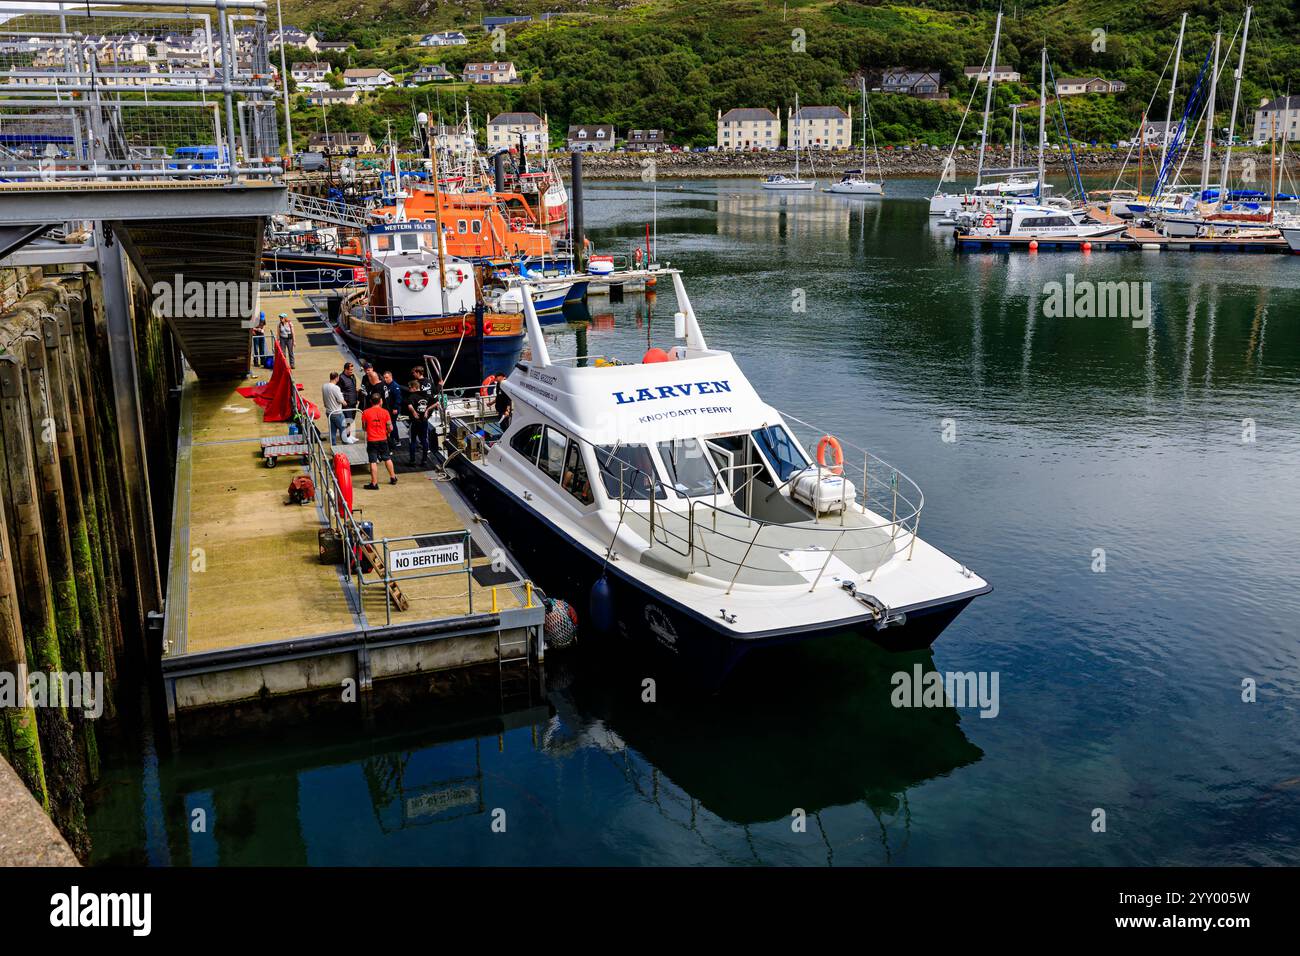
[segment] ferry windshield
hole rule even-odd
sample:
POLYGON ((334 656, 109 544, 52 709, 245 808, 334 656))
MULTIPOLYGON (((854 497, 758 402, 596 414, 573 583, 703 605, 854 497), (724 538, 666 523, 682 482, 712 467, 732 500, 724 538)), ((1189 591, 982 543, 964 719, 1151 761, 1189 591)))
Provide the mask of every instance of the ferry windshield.
MULTIPOLYGON (((611 499, 619 500, 621 496, 630 500, 645 500, 650 497, 651 477, 654 473, 653 461, 647 446, 636 444, 631 445, 599 446, 595 449, 597 461, 606 492, 611 499)), ((656 484, 655 497, 659 499, 666 497, 665 492, 656 484)))
POLYGON ((694 437, 661 442, 657 446, 669 484, 680 496, 687 497, 710 495, 715 491, 715 476, 702 447, 694 437))
POLYGON ((755 442, 769 460, 779 479, 784 482, 793 474, 807 467, 808 461, 785 429, 779 425, 756 430, 751 433, 755 442))

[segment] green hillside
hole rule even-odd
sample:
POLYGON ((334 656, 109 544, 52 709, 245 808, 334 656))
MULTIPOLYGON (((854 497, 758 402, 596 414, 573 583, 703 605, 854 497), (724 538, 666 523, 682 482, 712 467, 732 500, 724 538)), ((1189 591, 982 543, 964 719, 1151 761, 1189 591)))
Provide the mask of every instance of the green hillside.
MULTIPOLYGON (((872 103, 878 137, 887 142, 949 143, 971 90, 962 66, 983 62, 992 34, 995 5, 952 0, 907 6, 846 0, 660 0, 442 3, 418 0, 358 4, 355 0, 286 0, 285 22, 357 44, 347 55, 330 54, 338 66, 382 66, 401 75, 424 63, 445 63, 453 72, 471 60, 510 59, 524 80, 505 89, 458 85, 385 91, 354 107, 330 107, 330 129, 363 129, 379 137, 391 121, 396 132, 409 133, 413 110, 428 109, 450 115, 467 95, 477 121, 505 109, 546 112, 557 144, 569 123, 613 122, 621 135, 629 128, 663 127, 675 143, 713 144, 716 114, 735 106, 787 107, 798 93, 803 104, 856 105, 853 75, 894 66, 938 68, 952 96, 948 101, 924 101, 902 96, 876 96, 872 103), (480 25, 482 16, 537 15, 549 11, 560 16, 505 28, 505 50, 493 50, 493 39, 480 25), (468 46, 427 50, 414 44, 419 34, 459 28, 472 39, 468 46)), ((1073 137, 1107 143, 1131 137, 1171 53, 1181 12, 1190 13, 1179 86, 1190 89, 1219 23, 1225 31, 1225 49, 1245 7, 1229 0, 1153 0, 1140 4, 1116 0, 1058 3, 1030 1, 1008 9, 999 61, 1020 70, 1026 83, 997 86, 1000 105, 1037 100, 1039 46, 1046 42, 1056 76, 1095 74, 1127 83, 1124 93, 1065 98, 1065 115, 1073 137)), ((1269 0, 1255 5, 1237 129, 1263 98, 1300 89, 1300 36, 1295 29, 1299 3, 1269 0)), ((325 122, 299 98, 295 130, 300 140, 325 122)), ((995 137, 1009 135, 1009 110, 1002 109, 995 137)), ((1227 95, 1220 96, 1219 124, 1227 125, 1227 95)), ((968 124, 963 135, 973 139, 978 127, 968 124)), ((1163 119, 1164 92, 1154 113, 1163 119)), ((316 58, 299 50, 296 59, 316 58)))

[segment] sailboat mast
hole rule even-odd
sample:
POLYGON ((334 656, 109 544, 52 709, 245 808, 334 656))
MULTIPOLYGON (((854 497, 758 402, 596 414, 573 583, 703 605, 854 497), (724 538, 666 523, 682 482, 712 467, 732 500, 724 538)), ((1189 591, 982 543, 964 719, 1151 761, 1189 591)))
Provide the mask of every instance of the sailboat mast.
POLYGON ((988 78, 988 83, 977 169, 976 187, 981 184, 992 103, 994 79, 997 63, 997 53, 1000 36, 1000 30, 1002 19, 1002 12, 1000 7, 995 24, 995 32, 988 78))
POLYGON ((795 109, 793 121, 795 128, 795 179, 800 180, 800 168, 799 164, 801 132, 799 99, 796 91, 795 102, 795 109))
POLYGON ((1221 32, 1216 32, 1211 82, 1208 97, 1206 117, 1206 127, 1203 145, 1201 188, 1202 197, 1209 184, 1209 171, 1212 149, 1215 107, 1220 55, 1221 37, 1221 32))
POLYGON ((435 236, 439 274, 438 279, 441 301, 441 309, 444 316, 449 312, 446 284, 446 274, 444 254, 440 180, 437 145, 433 130, 429 130, 429 148, 431 159, 431 171, 434 195, 434 210, 436 227, 435 236))
MULTIPOLYGON (((1163 169, 1167 153, 1169 134, 1172 121, 1172 113, 1182 51, 1187 14, 1185 11, 1181 19, 1180 28, 1174 56, 1173 72, 1168 101, 1166 120, 1161 142, 1160 162, 1157 167, 1157 177, 1163 169)), ((1145 129, 1139 132, 1139 140, 1145 143, 1145 129)))
POLYGON ((866 174, 867 158, 867 131, 866 108, 866 98, 865 77, 861 77, 860 82, 861 104, 860 106, 862 127, 862 164, 863 176, 865 179, 866 174))
POLYGON ((1223 207, 1228 189, 1228 178, 1235 131, 1235 124, 1248 37, 1253 7, 1248 5, 1246 8, 1238 66, 1235 78, 1227 145, 1223 162, 1218 201, 1218 207, 1223 207))
POLYGON ((1038 178, 1036 190, 1036 197, 1041 203, 1044 193, 1045 169, 1045 148, 1046 90, 1047 54, 1045 44, 1041 52, 1040 91, 1040 111, 1038 154, 1038 178))

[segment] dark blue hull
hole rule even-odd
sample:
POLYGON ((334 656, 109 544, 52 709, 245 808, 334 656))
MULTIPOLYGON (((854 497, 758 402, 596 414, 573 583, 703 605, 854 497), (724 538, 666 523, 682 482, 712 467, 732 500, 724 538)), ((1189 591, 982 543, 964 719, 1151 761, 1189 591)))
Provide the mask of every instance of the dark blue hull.
MULTIPOLYGON (((970 601, 992 589, 986 587, 934 605, 905 609, 905 622, 877 631, 869 615, 804 627, 779 629, 742 635, 728 629, 720 619, 713 620, 654 591, 621 570, 620 561, 606 563, 548 519, 528 507, 479 468, 461 458, 451 464, 460 488, 505 546, 522 563, 522 569, 549 595, 562 598, 578 609, 584 634, 600 633, 599 619, 612 622, 611 633, 669 663, 698 688, 709 693, 718 689, 742 659, 754 652, 846 631, 858 633, 890 651, 906 651, 927 648, 970 601), (593 587, 604 576, 609 588, 601 607, 593 607, 593 587)), ((719 595, 720 609, 727 599, 719 595)))

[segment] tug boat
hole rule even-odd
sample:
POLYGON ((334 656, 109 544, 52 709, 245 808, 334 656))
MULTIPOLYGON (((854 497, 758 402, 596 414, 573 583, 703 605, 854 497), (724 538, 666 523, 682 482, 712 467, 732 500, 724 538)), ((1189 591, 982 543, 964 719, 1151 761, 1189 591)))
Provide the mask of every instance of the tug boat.
POLYGON ((371 226, 366 235, 367 284, 347 299, 341 309, 339 331, 358 356, 402 374, 413 366, 431 362, 449 385, 479 382, 489 375, 506 374, 513 366, 524 343, 522 316, 487 312, 480 303, 475 272, 471 262, 437 252, 437 222, 408 221, 371 226))
POLYGON ((651 349, 636 363, 607 358, 552 359, 530 296, 523 299, 529 352, 499 385, 513 402, 504 432, 491 400, 472 390, 439 411, 445 463, 480 518, 523 562, 546 592, 587 610, 588 632, 601 639, 624 639, 671 660, 698 688, 716 691, 744 658, 771 648, 850 631, 897 652, 928 647, 970 601, 992 589, 982 578, 916 536, 923 495, 905 475, 876 458, 823 435, 814 458, 796 435, 809 427, 763 403, 730 353, 708 347, 678 270, 667 268, 679 304, 671 350, 651 349))

